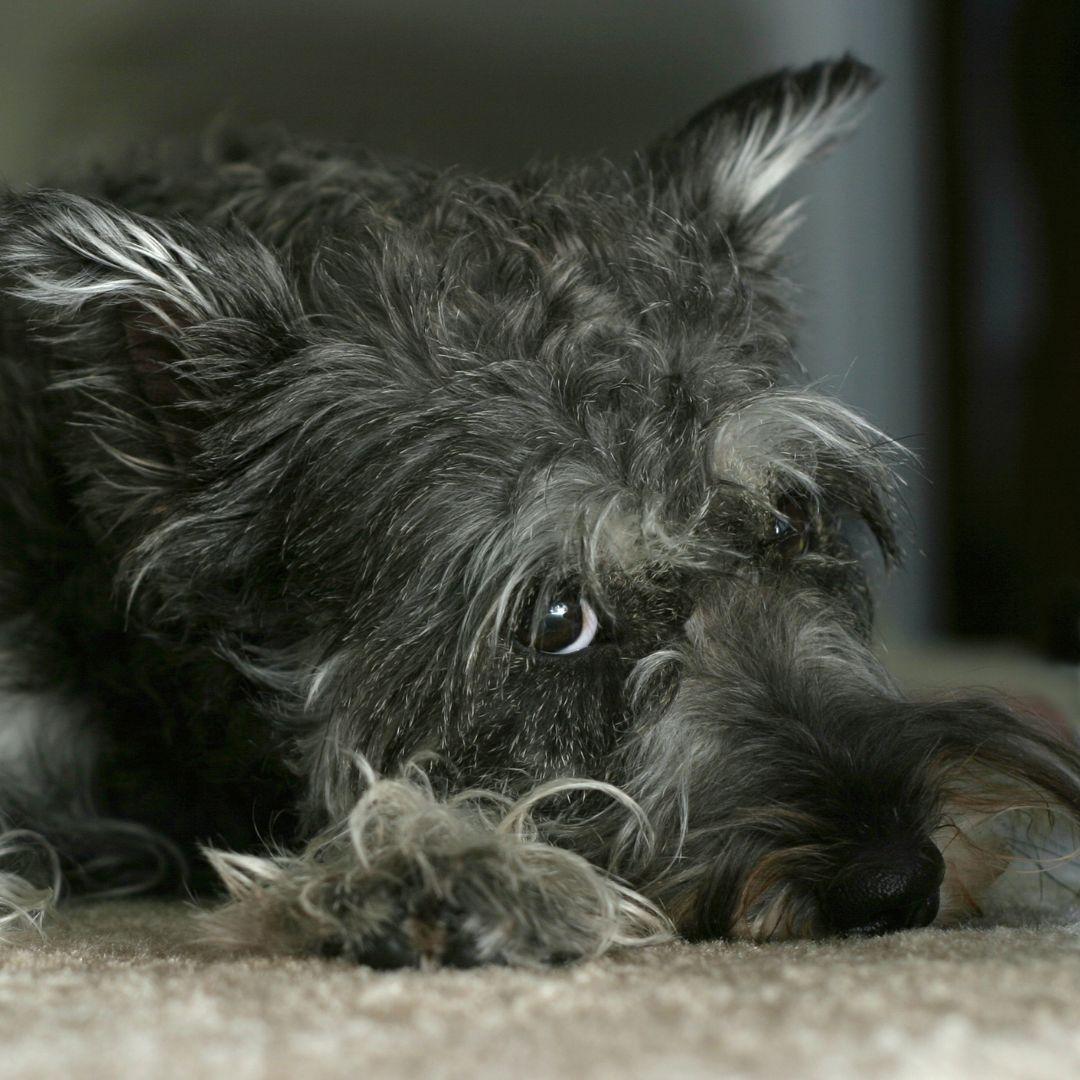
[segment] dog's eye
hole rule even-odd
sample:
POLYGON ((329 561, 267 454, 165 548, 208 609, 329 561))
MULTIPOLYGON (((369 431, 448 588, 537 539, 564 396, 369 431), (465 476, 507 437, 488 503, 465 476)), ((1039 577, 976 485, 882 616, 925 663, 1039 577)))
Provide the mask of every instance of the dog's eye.
POLYGON ((808 550, 813 534, 815 523, 814 513, 806 504, 790 496, 783 496, 777 501, 775 513, 771 521, 766 539, 766 546, 774 553, 786 559, 795 558, 808 550))
POLYGON ((534 630, 531 618, 519 634, 519 640, 539 652, 554 655, 564 655, 579 652, 589 647, 597 635, 599 624, 598 616, 593 608, 585 599, 558 597, 550 601, 543 616, 534 630))

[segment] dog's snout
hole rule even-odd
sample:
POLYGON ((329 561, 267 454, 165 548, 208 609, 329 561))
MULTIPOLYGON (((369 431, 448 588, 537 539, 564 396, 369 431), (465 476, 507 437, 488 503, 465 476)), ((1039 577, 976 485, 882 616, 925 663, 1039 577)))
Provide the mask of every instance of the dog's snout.
POLYGON ((939 904, 939 890, 946 870, 943 859, 935 844, 927 842, 920 845, 892 845, 866 852, 848 863, 824 892, 821 901, 823 914, 833 932, 848 935, 875 935, 929 925, 937 915, 939 904))

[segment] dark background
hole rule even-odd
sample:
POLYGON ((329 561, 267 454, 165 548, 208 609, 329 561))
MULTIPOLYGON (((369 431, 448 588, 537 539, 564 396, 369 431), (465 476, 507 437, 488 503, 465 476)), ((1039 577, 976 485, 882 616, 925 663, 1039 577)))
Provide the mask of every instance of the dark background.
POLYGON ((941 515, 946 522, 947 627, 965 635, 1020 636, 1060 659, 1080 660, 1080 288, 1080 4, 1052 0, 1036 3, 969 3, 943 6, 941 51, 945 210, 942 223, 945 308, 943 460, 949 471, 941 515))
POLYGON ((924 467, 909 474, 907 498, 914 533, 907 570, 885 588, 885 634, 920 638, 943 633, 1020 638, 1064 656, 1080 652, 1080 424, 1080 273, 1076 271, 1080 180, 1080 19, 1074 2, 1007 0, 548 0, 542 3, 479 0, 0 0, 0 176, 14 184, 29 183, 142 138, 196 132, 224 112, 239 120, 275 120, 306 133, 351 138, 427 160, 505 172, 538 155, 627 154, 737 83, 762 72, 852 50, 887 78, 860 133, 850 144, 788 185, 784 197, 808 197, 808 222, 790 243, 793 275, 803 287, 802 354, 813 374, 919 453, 924 467))

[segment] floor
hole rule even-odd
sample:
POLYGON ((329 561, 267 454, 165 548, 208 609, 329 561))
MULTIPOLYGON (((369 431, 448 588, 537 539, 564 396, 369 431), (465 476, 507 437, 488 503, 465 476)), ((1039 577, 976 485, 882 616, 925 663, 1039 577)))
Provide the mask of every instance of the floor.
POLYGON ((128 902, 88 906, 69 913, 44 944, 8 950, 0 960, 0 1077, 227 1077, 231 1079, 288 1077, 783 1077, 1054 1078, 1080 1076, 1080 922, 922 930, 874 940, 756 946, 723 944, 658 946, 558 970, 376 973, 338 961, 214 957, 187 942, 188 913, 180 903, 128 902))

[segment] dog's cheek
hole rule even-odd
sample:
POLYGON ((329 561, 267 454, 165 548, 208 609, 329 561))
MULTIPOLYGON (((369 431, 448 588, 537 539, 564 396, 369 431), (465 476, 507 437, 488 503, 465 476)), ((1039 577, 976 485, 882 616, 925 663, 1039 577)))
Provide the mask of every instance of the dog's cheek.
POLYGON ((865 568, 853 549, 837 542, 817 554, 807 557, 798 571, 801 581, 821 597, 828 597, 838 620, 850 629, 856 639, 864 642, 868 640, 872 630, 875 616, 873 596, 865 568))
POLYGON ((519 775, 530 784, 559 775, 582 775, 603 779, 604 765, 628 723, 624 689, 631 665, 613 653, 575 658, 534 657, 518 652, 507 658, 499 675, 471 689, 472 707, 457 713, 448 732, 445 752, 455 763, 470 762, 469 771, 485 777, 519 775))

